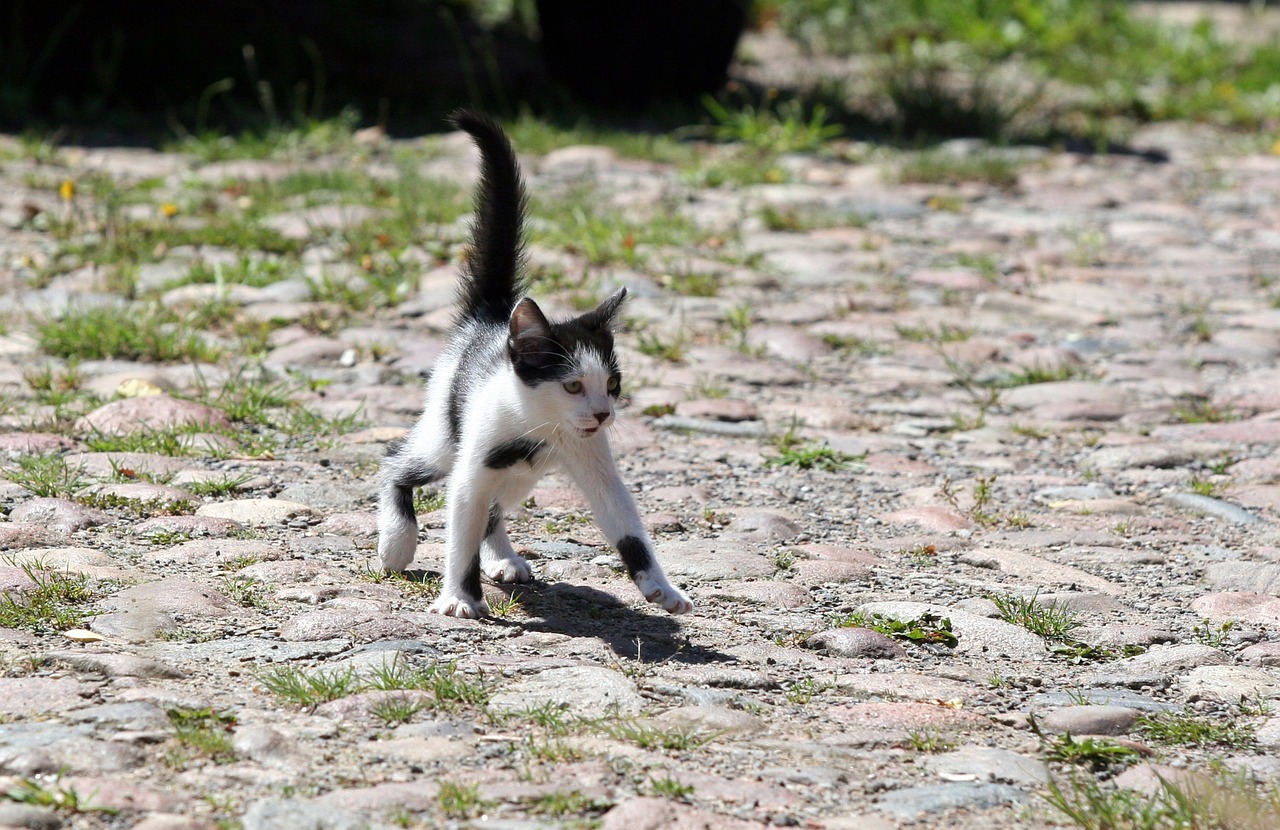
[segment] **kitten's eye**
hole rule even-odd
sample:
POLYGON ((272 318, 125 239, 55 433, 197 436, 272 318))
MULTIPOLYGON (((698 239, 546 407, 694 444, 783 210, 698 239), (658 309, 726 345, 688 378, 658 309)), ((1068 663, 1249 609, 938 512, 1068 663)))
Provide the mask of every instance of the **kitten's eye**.
POLYGON ((577 394, 581 392, 583 387, 581 381, 575 380, 563 382, 563 387, 565 391, 571 394, 577 394))
POLYGON ((620 379, 615 376, 608 378, 607 387, 607 391, 612 393, 618 391, 620 387, 620 379))

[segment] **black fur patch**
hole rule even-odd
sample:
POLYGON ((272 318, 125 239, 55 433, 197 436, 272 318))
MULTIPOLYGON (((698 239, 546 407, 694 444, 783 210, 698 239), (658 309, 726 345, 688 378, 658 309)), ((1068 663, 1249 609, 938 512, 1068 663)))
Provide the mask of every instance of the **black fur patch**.
POLYGON ((490 448, 485 457, 485 466, 494 469, 506 469, 522 461, 533 464, 542 448, 542 443, 524 438, 516 438, 490 448))
POLYGON ((642 539, 632 536, 626 536, 617 543, 617 549, 631 577, 634 578, 637 573, 651 568, 654 560, 652 552, 642 539))
POLYGON ((502 510, 496 503, 491 506, 487 523, 484 535, 486 539, 495 532, 502 520, 502 510))
MULTIPOLYGON (((440 471, 431 465, 418 461, 406 465, 398 471, 394 484, 395 488, 394 506, 397 512, 407 520, 412 522, 417 518, 413 505, 415 488, 433 483, 443 478, 440 471)), ((395 456, 403 452, 404 443, 395 445, 395 456)), ((388 444, 388 450, 390 454, 392 444, 388 444)))
POLYGON ((411 523, 416 522, 416 513, 414 507, 414 488, 409 486, 396 486, 393 506, 402 518, 411 523))
POLYGON ((475 551, 463 577, 462 584, 462 589, 467 598, 478 602, 481 598, 481 570, 479 552, 475 551))
POLYGON ((385 450, 385 456, 389 458, 395 457, 401 454, 407 445, 407 438, 397 438, 386 443, 385 450))

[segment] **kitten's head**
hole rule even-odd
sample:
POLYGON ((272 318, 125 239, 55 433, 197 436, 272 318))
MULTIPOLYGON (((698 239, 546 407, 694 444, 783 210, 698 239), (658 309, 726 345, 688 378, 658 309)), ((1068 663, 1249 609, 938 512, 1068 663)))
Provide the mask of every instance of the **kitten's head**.
POLYGON ((594 435, 613 422, 615 404, 621 390, 621 376, 615 355, 612 329, 619 308, 626 295, 626 289, 622 288, 590 312, 563 322, 550 323, 534 301, 526 297, 519 301, 510 315, 507 349, 514 371, 522 383, 534 392, 530 399, 546 423, 560 426, 563 433, 584 437, 594 435))

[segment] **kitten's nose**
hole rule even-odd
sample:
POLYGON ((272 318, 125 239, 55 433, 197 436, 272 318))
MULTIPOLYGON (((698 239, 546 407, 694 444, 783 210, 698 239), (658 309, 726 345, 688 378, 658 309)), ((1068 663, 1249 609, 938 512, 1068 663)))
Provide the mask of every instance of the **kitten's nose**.
POLYGON ((604 412, 599 412, 593 413, 598 422, 602 424, 610 417, 610 413, 606 411, 604 412))

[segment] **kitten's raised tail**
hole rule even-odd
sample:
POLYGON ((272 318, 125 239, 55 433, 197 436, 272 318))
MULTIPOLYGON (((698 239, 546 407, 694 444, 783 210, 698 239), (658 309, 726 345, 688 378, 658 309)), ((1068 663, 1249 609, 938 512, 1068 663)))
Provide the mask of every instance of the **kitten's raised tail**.
POLYGON ((518 299, 524 294, 525 285, 519 273, 523 249, 522 222, 525 205, 525 195, 516 157, 509 140, 497 122, 487 116, 460 109, 449 118, 455 126, 471 135, 482 155, 482 166, 472 229, 473 241, 464 270, 460 313, 463 319, 480 320, 505 324, 518 299))

